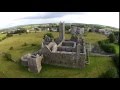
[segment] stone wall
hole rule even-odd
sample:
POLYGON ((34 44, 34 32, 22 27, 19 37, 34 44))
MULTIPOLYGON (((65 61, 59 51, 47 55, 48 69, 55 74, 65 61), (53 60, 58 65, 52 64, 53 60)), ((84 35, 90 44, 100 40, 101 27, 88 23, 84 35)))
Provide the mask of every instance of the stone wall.
POLYGON ((38 73, 41 71, 42 65, 41 67, 41 62, 43 58, 43 55, 39 56, 38 54, 36 55, 30 54, 26 54, 28 55, 24 55, 21 59, 21 61, 22 65, 27 66, 29 71, 33 72, 38 73))
POLYGON ((76 43, 77 42, 69 41, 64 41, 63 43, 62 41, 62 46, 64 46, 75 47, 76 43))
POLYGON ((76 48, 68 47, 67 47, 61 46, 63 47, 58 47, 57 51, 62 51, 71 52, 75 52, 76 50, 76 48))
POLYGON ((37 55, 36 58, 30 58, 28 61, 28 70, 32 72, 39 73, 40 72, 42 68, 41 63, 43 56, 44 55, 41 56, 37 55))
POLYGON ((28 61, 30 58, 31 54, 28 54, 21 57, 21 64, 25 66, 28 66, 28 61))
POLYGON ((48 64, 62 66, 66 67, 81 68, 85 67, 85 61, 86 57, 85 54, 81 53, 79 58, 77 61, 76 54, 75 52, 56 52, 54 53, 49 53, 44 55, 44 59, 43 63, 48 64))

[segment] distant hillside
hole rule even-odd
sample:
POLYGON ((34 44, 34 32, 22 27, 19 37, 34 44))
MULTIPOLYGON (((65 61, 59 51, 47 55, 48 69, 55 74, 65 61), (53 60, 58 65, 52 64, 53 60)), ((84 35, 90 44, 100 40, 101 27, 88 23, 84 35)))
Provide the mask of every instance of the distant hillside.
MULTIPOLYGON (((55 23, 46 23, 44 24, 33 24, 25 25, 21 25, 13 27, 2 29, 0 29, 1 32, 6 31, 12 31, 17 29, 18 28, 32 29, 32 28, 40 26, 46 27, 47 25, 47 27, 54 26, 52 27, 57 26, 59 25, 55 23)), ((84 27, 86 29, 90 28, 91 29, 101 29, 106 28, 111 29, 117 31, 115 30, 119 31, 119 29, 114 27, 102 25, 94 24, 90 24, 76 23, 65 23, 67 27, 68 26, 73 25, 81 27, 84 27)))

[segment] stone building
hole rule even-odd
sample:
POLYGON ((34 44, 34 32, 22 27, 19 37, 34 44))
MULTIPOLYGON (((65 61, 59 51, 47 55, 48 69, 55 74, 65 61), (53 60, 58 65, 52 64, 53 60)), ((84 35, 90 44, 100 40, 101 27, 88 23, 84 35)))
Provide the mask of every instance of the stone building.
POLYGON ((28 70, 32 72, 39 73, 40 72, 42 68, 41 63, 41 61, 43 57, 41 54, 41 56, 37 55, 39 54, 35 55, 28 54, 26 55, 22 57, 21 56, 22 63, 24 66, 28 66, 28 70))
POLYGON ((72 35, 75 35, 82 34, 80 35, 84 34, 84 28, 77 27, 75 26, 71 26, 71 27, 70 31, 72 35))
POLYGON ((85 45, 86 47, 84 40, 83 41, 82 37, 78 37, 77 41, 67 40, 65 40, 65 27, 64 23, 60 23, 59 26, 59 38, 55 41, 51 41, 49 37, 46 36, 46 37, 42 43, 42 48, 38 51, 32 54, 30 54, 26 55, 21 58, 21 61, 24 66, 28 66, 29 70, 29 71, 36 72, 40 72, 42 65, 41 67, 41 62, 45 64, 49 64, 54 65, 67 67, 76 68, 84 68, 85 66, 88 62, 87 54, 89 54, 85 51, 87 51, 85 45), (41 59, 44 58, 43 60, 41 59))

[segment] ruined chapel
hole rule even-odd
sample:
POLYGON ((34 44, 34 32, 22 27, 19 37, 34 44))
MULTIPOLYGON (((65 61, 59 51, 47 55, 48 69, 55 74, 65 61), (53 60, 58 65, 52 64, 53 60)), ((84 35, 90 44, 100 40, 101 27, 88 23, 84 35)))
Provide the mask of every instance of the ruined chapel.
POLYGON ((78 36, 78 38, 74 40, 73 38, 73 40, 69 39, 71 40, 66 40, 65 37, 65 24, 60 22, 59 25, 59 36, 56 40, 52 40, 50 37, 46 36, 44 40, 41 45, 42 45, 40 50, 37 51, 31 54, 23 55, 25 56, 21 57, 21 61, 22 65, 27 66, 29 71, 33 72, 38 73, 41 71, 42 67, 42 63, 47 64, 60 66, 74 68, 83 68, 85 67, 88 62, 89 64, 88 57, 88 52, 85 46, 86 46, 83 38, 78 36))

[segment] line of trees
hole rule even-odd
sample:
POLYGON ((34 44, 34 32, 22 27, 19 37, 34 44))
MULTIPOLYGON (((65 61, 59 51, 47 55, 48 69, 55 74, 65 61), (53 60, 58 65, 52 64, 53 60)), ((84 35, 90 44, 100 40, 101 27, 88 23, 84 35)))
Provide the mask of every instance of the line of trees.
POLYGON ((22 28, 18 28, 20 29, 15 31, 11 34, 15 34, 26 33, 26 29, 22 28))
POLYGON ((112 33, 107 37, 109 38, 109 42, 112 43, 114 43, 116 39, 114 33, 112 33))

